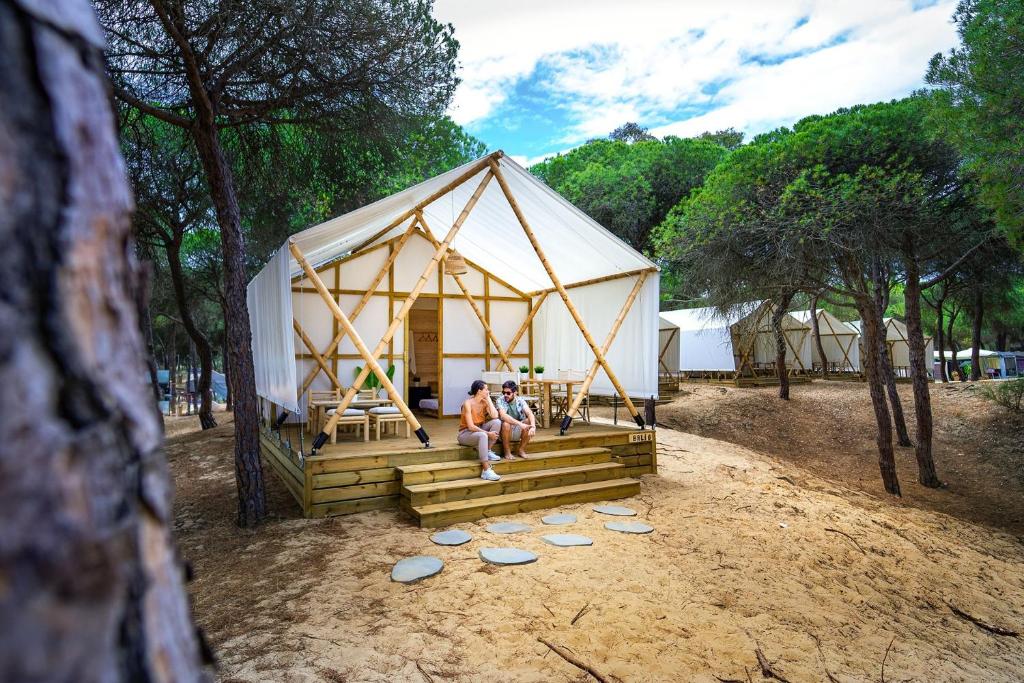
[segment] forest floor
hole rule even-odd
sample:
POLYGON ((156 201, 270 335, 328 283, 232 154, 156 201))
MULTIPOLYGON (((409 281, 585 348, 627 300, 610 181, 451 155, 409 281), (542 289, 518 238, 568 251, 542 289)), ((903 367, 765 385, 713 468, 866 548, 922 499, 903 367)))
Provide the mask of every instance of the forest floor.
POLYGON ((641 495, 624 501, 657 530, 648 536, 608 532, 589 504, 564 507, 580 517, 575 525, 558 529, 593 537, 594 547, 559 549, 540 541, 542 511, 507 517, 533 525, 533 532, 496 540, 478 523, 458 524, 475 538, 464 547, 442 548, 394 511, 306 521, 280 482, 267 473, 269 520, 254 532, 236 528, 231 424, 203 433, 189 429, 196 418, 169 419, 168 454, 176 489, 175 530, 183 555, 195 568, 191 588, 196 616, 218 655, 221 681, 585 681, 591 678, 539 640, 562 647, 610 681, 760 681, 769 673, 778 681, 1020 681, 1024 667, 1024 558, 1020 443, 1002 425, 1017 425, 962 388, 935 388, 939 472, 950 486, 931 497, 916 491, 912 453, 900 452, 904 500, 882 495, 864 443, 873 443, 872 432, 861 422, 857 384, 794 386, 794 400, 780 408, 770 390, 700 387, 659 409, 659 420, 717 438, 668 429, 658 430, 659 476, 643 476, 641 495), (393 562, 416 554, 435 554, 447 563, 441 575, 407 586, 389 581, 393 562), (478 561, 479 547, 509 543, 538 553, 538 563, 501 569, 478 561), (738 443, 774 429, 775 441, 738 443), (785 413, 804 422, 789 429, 785 413), (1023 634, 998 636, 991 628, 1023 634))

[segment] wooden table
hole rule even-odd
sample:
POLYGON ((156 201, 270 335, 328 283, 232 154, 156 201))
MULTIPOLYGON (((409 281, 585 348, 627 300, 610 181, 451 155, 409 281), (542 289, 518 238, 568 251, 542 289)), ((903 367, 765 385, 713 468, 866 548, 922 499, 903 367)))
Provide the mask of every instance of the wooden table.
MULTIPOLYGON (((307 408, 311 419, 307 421, 307 425, 311 432, 314 429, 319 429, 321 425, 321 412, 331 408, 336 408, 340 405, 340 401, 333 400, 323 401, 317 401, 310 399, 307 404, 307 408)), ((389 406, 393 405, 393 401, 390 398, 386 399, 362 399, 356 398, 350 403, 349 408, 358 409, 369 409, 374 407, 389 406)))
POLYGON ((552 408, 551 399, 551 391, 553 386, 566 386, 567 405, 571 406, 573 399, 573 386, 582 384, 584 380, 566 379, 532 379, 528 381, 539 383, 542 388, 542 415, 541 426, 544 428, 549 428, 551 419, 552 408))

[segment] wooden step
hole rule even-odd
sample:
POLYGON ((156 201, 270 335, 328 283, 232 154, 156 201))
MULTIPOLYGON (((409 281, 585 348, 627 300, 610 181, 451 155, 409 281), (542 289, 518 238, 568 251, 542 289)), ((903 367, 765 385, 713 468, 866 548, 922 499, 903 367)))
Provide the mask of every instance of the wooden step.
POLYGON ((623 478, 517 493, 415 507, 405 507, 419 522, 421 527, 432 528, 497 516, 580 503, 610 500, 637 495, 640 491, 640 481, 629 478, 623 478))
MULTIPOLYGON (((492 463, 492 467, 501 475, 522 472, 611 461, 610 449, 597 447, 533 453, 525 460, 501 461, 492 463)), ((401 466, 397 468, 401 474, 403 485, 406 486, 478 477, 481 471, 478 460, 468 461, 467 460, 401 466)))
POLYGON ((402 493, 414 507, 447 502, 530 491, 626 477, 623 464, 612 462, 602 462, 581 465, 503 474, 500 481, 488 481, 479 477, 407 486, 402 488, 402 493))

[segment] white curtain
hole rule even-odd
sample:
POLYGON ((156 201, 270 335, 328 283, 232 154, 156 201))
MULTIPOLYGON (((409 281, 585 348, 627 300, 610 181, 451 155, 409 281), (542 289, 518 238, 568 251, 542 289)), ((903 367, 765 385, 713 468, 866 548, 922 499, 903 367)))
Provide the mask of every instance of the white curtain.
POLYGON ((290 289, 290 253, 285 245, 271 259, 267 265, 249 284, 247 290, 247 302, 250 321, 256 389, 258 395, 293 412, 298 412, 299 408, 296 398, 296 368, 294 344, 292 297, 290 289))

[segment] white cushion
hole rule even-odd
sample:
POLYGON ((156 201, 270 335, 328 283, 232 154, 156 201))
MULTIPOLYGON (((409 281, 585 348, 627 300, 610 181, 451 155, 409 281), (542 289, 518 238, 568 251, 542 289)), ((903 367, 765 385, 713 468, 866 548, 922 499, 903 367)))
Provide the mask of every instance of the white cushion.
POLYGON ((378 407, 374 407, 369 409, 370 414, 380 415, 399 414, 401 413, 400 409, 396 407, 391 407, 382 406, 378 407))
MULTIPOLYGON (((351 416, 361 416, 365 415, 365 411, 360 409, 347 408, 342 415, 346 417, 351 416)), ((336 413, 336 409, 330 409, 327 411, 327 415, 333 415, 336 413)))
POLYGON ((418 405, 420 409, 429 410, 437 410, 439 406, 438 399, 436 398, 428 398, 420 400, 418 405))

